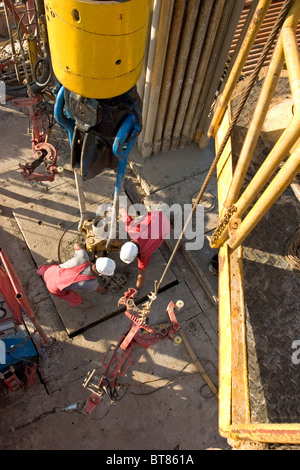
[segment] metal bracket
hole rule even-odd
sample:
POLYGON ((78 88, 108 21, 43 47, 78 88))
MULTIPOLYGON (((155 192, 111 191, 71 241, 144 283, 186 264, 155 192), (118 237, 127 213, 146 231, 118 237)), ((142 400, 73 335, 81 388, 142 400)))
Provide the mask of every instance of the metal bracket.
POLYGON ((21 389, 24 385, 24 384, 17 376, 15 372, 14 366, 10 366, 8 370, 2 373, 0 373, 0 378, 4 380, 9 389, 9 391, 17 391, 21 389))

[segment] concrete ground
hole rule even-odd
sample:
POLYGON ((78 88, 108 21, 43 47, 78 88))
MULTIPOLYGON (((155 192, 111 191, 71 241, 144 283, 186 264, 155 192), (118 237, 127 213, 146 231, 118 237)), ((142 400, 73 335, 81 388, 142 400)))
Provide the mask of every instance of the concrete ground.
MULTIPOLYGON (((75 450, 145 450, 186 451, 210 449, 229 449, 227 441, 220 437, 218 430, 218 397, 204 379, 200 369, 201 365, 214 386, 218 387, 218 345, 217 278, 207 269, 212 253, 206 238, 215 226, 217 218, 216 180, 211 181, 204 199, 205 221, 205 235, 202 250, 186 251, 184 239, 163 281, 161 291, 153 305, 150 316, 150 325, 167 323, 166 309, 170 301, 182 300, 185 306, 176 314, 183 333, 174 341, 167 338, 146 349, 135 347, 132 353, 132 361, 124 375, 119 378, 116 401, 112 402, 108 395, 89 416, 77 411, 63 412, 62 408, 73 403, 86 401, 91 393, 82 385, 89 371, 96 369, 100 375, 103 371, 102 359, 112 344, 116 345, 122 334, 127 331, 130 323, 118 301, 129 287, 134 287, 137 266, 123 267, 114 253, 119 272, 123 273, 125 281, 106 296, 95 294, 89 296, 89 307, 85 309, 72 308, 62 301, 51 296, 37 272, 37 266, 50 260, 60 261, 72 252, 72 243, 79 238, 76 228, 79 218, 78 202, 73 173, 69 164, 69 147, 65 135, 56 124, 51 141, 58 149, 58 164, 64 166, 64 173, 53 182, 34 187, 21 176, 18 163, 31 159, 31 144, 27 116, 10 107, 1 106, 0 111, 0 218, 0 244, 26 290, 37 319, 54 343, 45 349, 37 333, 32 336, 38 352, 38 376, 33 386, 14 392, 9 392, 4 382, 0 382, 0 448, 8 450, 45 450, 50 449, 75 450)), ((213 157, 213 145, 202 151, 194 144, 185 149, 154 156, 144 161, 137 151, 133 151, 123 191, 132 202, 143 202, 148 208, 153 204, 190 204, 200 188, 213 157)), ((88 213, 93 216, 99 204, 112 201, 115 181, 115 172, 107 171, 84 184, 88 213)), ((173 238, 164 243, 151 259, 145 284, 136 301, 139 306, 154 289, 154 282, 160 279, 174 246, 173 238)), ((27 329, 32 332, 32 325, 26 320, 27 329)))

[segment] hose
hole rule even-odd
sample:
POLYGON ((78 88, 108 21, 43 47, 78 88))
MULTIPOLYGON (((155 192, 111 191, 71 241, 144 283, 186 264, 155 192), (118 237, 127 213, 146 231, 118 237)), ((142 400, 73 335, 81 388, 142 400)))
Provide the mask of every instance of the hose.
MULTIPOLYGON (((45 79, 47 80, 43 83, 40 82, 39 79, 36 74, 37 72, 37 68, 41 63, 45 64, 46 62, 45 58, 39 58, 35 64, 33 70, 33 77, 35 81, 36 84, 43 89, 48 86, 52 78, 52 70, 50 70, 47 74, 48 74, 48 78, 45 79)), ((44 65, 43 68, 44 70, 44 65)), ((49 71, 49 66, 48 69, 49 71)), ((50 68, 51 69, 51 65, 50 68)))
MULTIPOLYGON (((48 47, 46 47, 46 54, 45 58, 39 58, 34 67, 34 71, 33 72, 35 81, 30 84, 30 87, 33 94, 40 93, 48 86, 52 78, 52 68, 50 56, 50 52, 48 47), (41 75, 37 80, 36 74, 37 66, 43 61, 43 67, 41 75)), ((17 97, 28 97, 27 88, 27 84, 14 87, 10 86, 6 86, 6 94, 10 96, 17 97)))

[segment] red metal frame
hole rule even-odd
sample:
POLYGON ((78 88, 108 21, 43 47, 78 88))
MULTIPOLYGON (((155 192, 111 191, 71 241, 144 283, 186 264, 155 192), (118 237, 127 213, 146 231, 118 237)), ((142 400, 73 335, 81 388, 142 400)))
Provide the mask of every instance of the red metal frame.
POLYGON ((14 14, 17 21, 23 31, 27 36, 28 34, 29 36, 30 32, 27 27, 23 20, 22 21, 13 3, 9 0, 3 0, 11 14, 14 14))
MULTIPOLYGON (((42 98, 39 94, 34 95, 30 94, 28 98, 22 98, 14 99, 14 105, 17 107, 27 107, 32 124, 32 144, 33 158, 25 164, 19 164, 22 176, 29 181, 53 181, 57 172, 57 152, 53 145, 47 143, 47 134, 45 131, 47 123, 45 123, 43 112, 38 105, 42 102, 42 98), (35 172, 36 168, 42 164, 45 164, 45 171, 41 172, 35 172)), ((29 22, 28 26, 24 21, 22 16, 21 18, 12 0, 4 0, 6 6, 11 14, 13 14, 24 33, 28 36, 32 33, 34 37, 37 33, 37 24, 32 22, 36 12, 35 7, 34 0, 27 0, 25 6, 25 12, 29 22), (30 31, 31 26, 35 26, 35 31, 30 31)), ((0 65, 0 75, 2 72, 3 68, 10 64, 15 64, 14 57, 12 57, 0 65)), ((13 98, 6 97, 8 100, 13 98)))
POLYGON ((6 304, 9 308, 17 324, 22 324, 22 316, 21 309, 20 305, 15 296, 15 293, 9 278, 7 274, 4 269, 0 265, 0 292, 6 304))
POLYGON ((107 388, 114 389, 118 376, 123 376, 126 372, 132 361, 131 353, 135 346, 140 346, 145 349, 166 338, 173 340, 176 332, 181 328, 176 319, 174 311, 175 304, 171 301, 167 308, 167 312, 170 323, 167 327, 159 328, 149 326, 142 321, 139 314, 141 311, 135 305, 133 299, 138 291, 132 288, 119 300, 119 304, 127 305, 125 313, 130 319, 132 323, 129 329, 121 336, 110 360, 106 364, 106 355, 103 359, 103 364, 105 367, 105 374, 98 379, 94 371, 90 374, 84 384, 85 387, 93 391, 88 400, 85 407, 85 413, 90 414, 99 404, 103 400, 103 396, 107 388), (91 384, 92 379, 96 377, 97 383, 91 384))
MULTIPOLYGON (((36 29, 35 27, 35 31, 30 31, 30 30, 22 17, 22 20, 12 0, 3 0, 5 4, 10 12, 15 18, 18 24, 23 31, 26 35, 30 35, 30 33, 36 34, 36 29)), ((26 4, 25 5, 25 11, 28 17, 28 18, 30 25, 27 25, 30 26, 36 26, 36 24, 32 23, 32 19, 33 19, 35 13, 35 9, 34 0, 27 0, 26 4)))
POLYGON ((31 306, 27 295, 19 279, 7 257, 2 247, 0 245, 0 261, 2 262, 3 268, 0 265, 0 291, 16 320, 18 324, 22 324, 22 314, 21 310, 22 308, 29 318, 40 336, 45 346, 49 346, 52 342, 45 333, 43 329, 37 320, 31 306))
POLYGON ((25 164, 19 164, 22 176, 29 181, 47 181, 52 182, 54 179, 57 172, 57 168, 56 164, 57 160, 57 152, 53 145, 49 144, 46 140, 47 136, 44 127, 44 120, 42 112, 37 105, 42 101, 41 95, 34 95, 29 98, 19 98, 14 100, 14 105, 17 107, 26 107, 28 108, 33 127, 32 132, 32 143, 33 159, 25 164), (42 163, 45 163, 45 172, 37 172, 33 171, 42 163))

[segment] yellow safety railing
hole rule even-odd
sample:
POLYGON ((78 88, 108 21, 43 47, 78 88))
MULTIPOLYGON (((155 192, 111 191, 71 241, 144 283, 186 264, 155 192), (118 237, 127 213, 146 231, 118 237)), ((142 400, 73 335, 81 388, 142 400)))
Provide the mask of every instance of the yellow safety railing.
MULTIPOLYGON (((211 240, 211 246, 219 249, 219 430, 221 435, 236 442, 251 441, 257 443, 279 443, 300 444, 300 423, 251 423, 250 412, 247 366, 247 352, 245 327, 241 244, 300 171, 300 147, 297 143, 300 137, 300 58, 295 30, 300 16, 300 0, 293 0, 280 32, 252 119, 236 165, 233 172, 231 139, 229 138, 217 166, 220 223, 211 240), (244 191, 240 194, 246 174, 284 64, 286 65, 293 103, 293 117, 261 166, 244 191), (268 181, 268 187, 260 194, 268 181), (285 164, 281 164, 288 155, 285 164), (255 204, 248 210, 255 199, 255 204)), ((215 138, 216 151, 219 149, 230 125, 230 110, 228 105, 233 87, 229 79, 222 95, 222 106, 217 107, 209 134, 215 138)), ((245 56, 236 67, 241 67, 245 56)), ((259 6, 270 3, 261 1, 259 6)))

